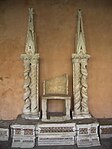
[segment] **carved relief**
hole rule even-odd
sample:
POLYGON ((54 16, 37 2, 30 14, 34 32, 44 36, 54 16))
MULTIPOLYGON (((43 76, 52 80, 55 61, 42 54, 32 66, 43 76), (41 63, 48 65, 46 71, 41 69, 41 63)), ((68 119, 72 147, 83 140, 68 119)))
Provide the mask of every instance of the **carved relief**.
POLYGON ((68 94, 68 78, 67 74, 66 74, 59 76, 49 80, 44 81, 43 86, 43 95, 48 94, 68 94))
POLYGON ((39 119, 39 108, 38 104, 39 100, 39 85, 38 87, 39 81, 38 77, 39 75, 39 59, 39 55, 40 54, 36 53, 36 48, 34 32, 33 15, 33 8, 29 8, 29 17, 28 26, 27 37, 26 46, 25 50, 26 54, 22 54, 21 57, 23 59, 24 63, 24 79, 25 77, 24 86, 24 91, 25 89, 24 96, 24 103, 23 114, 22 116, 27 119, 39 119))
POLYGON ((73 72, 73 88, 74 100, 74 104, 73 119, 78 118, 87 118, 92 117, 89 115, 88 104, 88 99, 87 88, 88 90, 87 81, 87 74, 88 76, 87 69, 87 60, 88 60, 90 56, 87 54, 86 53, 85 39, 84 35, 83 24, 81 12, 79 9, 78 14, 78 19, 77 32, 76 49, 76 53, 74 54, 72 54, 73 72))

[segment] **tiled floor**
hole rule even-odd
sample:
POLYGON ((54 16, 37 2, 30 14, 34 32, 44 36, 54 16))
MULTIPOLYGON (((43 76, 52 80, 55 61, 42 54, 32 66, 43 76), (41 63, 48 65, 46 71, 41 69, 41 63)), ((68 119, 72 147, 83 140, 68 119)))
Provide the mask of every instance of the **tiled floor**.
MULTIPOLYGON (((112 149, 112 138, 108 139, 102 139, 101 142, 101 146, 95 147, 81 148, 79 149, 112 149)), ((42 147, 36 146, 32 149, 77 149, 79 148, 75 145, 76 146, 56 146, 48 147, 50 146, 44 147, 40 146, 42 147)), ((8 142, 0 142, 0 149, 12 149, 11 146, 11 141, 6 141, 8 142)), ((12 148, 15 149, 19 149, 17 148, 12 148)))

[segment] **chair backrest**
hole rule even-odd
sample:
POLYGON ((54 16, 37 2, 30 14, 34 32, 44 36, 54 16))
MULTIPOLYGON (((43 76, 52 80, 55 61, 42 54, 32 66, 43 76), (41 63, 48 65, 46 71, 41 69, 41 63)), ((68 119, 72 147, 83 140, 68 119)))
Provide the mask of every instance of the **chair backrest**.
POLYGON ((67 74, 63 74, 63 75, 55 77, 55 78, 50 79, 43 82, 43 95, 48 95, 49 94, 53 95, 54 94, 60 94, 58 95, 63 94, 68 95, 68 75, 67 74))

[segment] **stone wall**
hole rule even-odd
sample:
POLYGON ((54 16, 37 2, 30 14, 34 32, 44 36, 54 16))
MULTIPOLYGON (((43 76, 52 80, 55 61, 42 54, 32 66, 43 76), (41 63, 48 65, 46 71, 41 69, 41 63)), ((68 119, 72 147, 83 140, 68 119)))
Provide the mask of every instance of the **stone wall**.
POLYGON ((24 53, 25 47, 27 28, 28 18, 28 8, 33 7, 35 11, 35 24, 37 36, 38 48, 40 56, 40 99, 42 95, 42 84, 43 80, 49 79, 53 77, 67 73, 69 76, 69 92, 72 97, 72 65, 71 56, 75 49, 75 48, 76 18, 77 11, 80 7, 82 9, 83 13, 84 26, 87 50, 91 57, 88 64, 88 72, 89 76, 88 81, 88 86, 89 105, 90 111, 92 115, 98 118, 112 117, 112 65, 112 18, 111 20, 112 12, 112 4, 111 0, 84 0, 86 1, 78 0, 36 0, 24 0, 20 1, 14 0, 6 1, 0 1, 0 119, 12 119, 22 112, 23 104, 23 86, 24 82, 23 71, 23 64, 20 58, 20 54, 24 53))

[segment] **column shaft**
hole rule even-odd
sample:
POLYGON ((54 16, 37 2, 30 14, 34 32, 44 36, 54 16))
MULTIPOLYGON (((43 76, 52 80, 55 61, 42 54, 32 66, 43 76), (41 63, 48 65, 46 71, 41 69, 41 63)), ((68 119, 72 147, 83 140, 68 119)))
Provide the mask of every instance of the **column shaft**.
POLYGON ((31 114, 36 115, 37 115, 37 60, 34 58, 32 58, 31 63, 31 114))
POLYGON ((74 80, 73 78, 74 82, 73 80, 74 92, 74 109, 75 115, 80 114, 81 110, 81 106, 80 108, 81 104, 81 100, 80 87, 81 83, 80 85, 80 63, 76 62, 73 64, 73 76, 74 80))
POLYGON ((30 114, 30 104, 31 106, 30 99, 30 93, 31 95, 30 85, 31 81, 30 83, 31 80, 29 75, 30 71, 30 60, 28 59, 24 59, 24 79, 25 77, 24 84, 24 91, 25 89, 24 94, 24 101, 23 114, 30 114))

